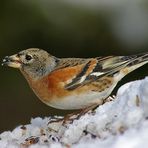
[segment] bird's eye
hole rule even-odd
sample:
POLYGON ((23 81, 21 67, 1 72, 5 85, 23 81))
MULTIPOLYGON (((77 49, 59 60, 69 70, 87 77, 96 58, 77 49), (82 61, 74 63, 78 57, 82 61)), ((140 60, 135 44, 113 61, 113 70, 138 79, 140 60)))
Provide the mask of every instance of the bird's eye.
POLYGON ((32 59, 32 56, 30 55, 26 55, 25 58, 28 62, 29 61, 32 59))

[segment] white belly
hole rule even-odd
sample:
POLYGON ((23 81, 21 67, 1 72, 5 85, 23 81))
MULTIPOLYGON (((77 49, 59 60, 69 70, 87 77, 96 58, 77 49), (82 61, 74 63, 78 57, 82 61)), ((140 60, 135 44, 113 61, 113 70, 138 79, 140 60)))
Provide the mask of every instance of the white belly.
POLYGON ((103 99, 107 98, 110 94, 112 91, 114 87, 113 85, 112 88, 110 88, 102 92, 97 92, 91 91, 84 93, 86 94, 81 94, 77 95, 77 94, 70 96, 68 96, 64 98, 57 99, 54 101, 55 100, 51 101, 53 102, 47 103, 46 104, 55 108, 66 110, 68 110, 81 109, 89 106, 95 103, 100 104, 102 104, 103 99))

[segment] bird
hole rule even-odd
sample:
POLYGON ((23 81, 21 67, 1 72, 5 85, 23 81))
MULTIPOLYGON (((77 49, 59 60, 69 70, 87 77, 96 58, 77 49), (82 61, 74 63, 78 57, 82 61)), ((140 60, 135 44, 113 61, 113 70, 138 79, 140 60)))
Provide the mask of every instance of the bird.
POLYGON ((40 100, 47 105, 58 109, 65 110, 84 110, 96 106, 102 105, 105 101, 110 95, 116 86, 119 81, 125 76, 136 69, 148 63, 148 53, 142 53, 134 55, 124 56, 100 56, 93 58, 59 58, 52 55, 46 51, 42 49, 36 48, 28 48, 30 49, 23 50, 13 55, 5 57, 2 62, 2 65, 7 65, 7 66, 19 69, 29 84, 29 85, 33 91, 40 100))

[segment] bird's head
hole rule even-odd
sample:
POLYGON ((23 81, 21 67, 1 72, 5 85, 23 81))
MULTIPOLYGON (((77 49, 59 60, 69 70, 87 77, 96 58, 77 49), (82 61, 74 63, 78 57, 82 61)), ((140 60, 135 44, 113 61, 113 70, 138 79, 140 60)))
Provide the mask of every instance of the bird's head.
POLYGON ((58 60, 57 58, 51 55, 47 52, 41 49, 35 48, 31 48, 22 51, 14 55, 10 56, 6 56, 3 60, 3 61, 2 65, 6 65, 12 67, 20 69, 22 73, 27 75, 32 78, 37 79, 42 77, 54 70, 55 67, 58 60))

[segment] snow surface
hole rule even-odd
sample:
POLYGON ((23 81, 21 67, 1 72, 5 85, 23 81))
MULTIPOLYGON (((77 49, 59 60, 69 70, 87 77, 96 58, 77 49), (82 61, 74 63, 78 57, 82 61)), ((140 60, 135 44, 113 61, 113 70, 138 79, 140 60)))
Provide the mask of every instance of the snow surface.
POLYGON ((34 148, 64 148, 62 147, 70 148, 68 147, 77 148, 126 148, 148 148, 148 77, 144 79, 128 83, 124 85, 118 90, 117 95, 113 101, 107 102, 103 105, 99 106, 95 111, 88 113, 82 116, 78 119, 67 123, 62 126, 62 120, 59 119, 62 117, 50 117, 42 119, 43 118, 38 117, 34 119, 31 119, 31 123, 27 125, 17 127, 12 131, 7 131, 0 134, 0 148, 27 148, 25 147, 34 148))

